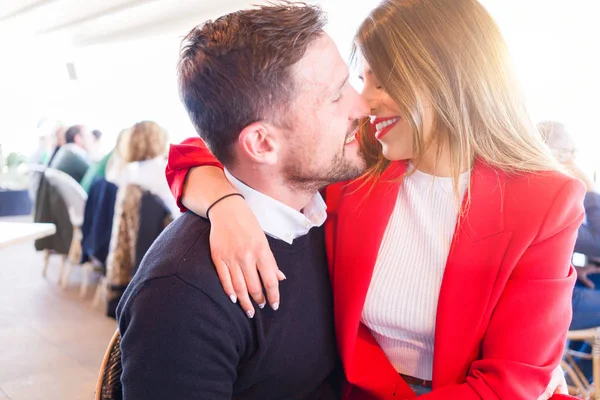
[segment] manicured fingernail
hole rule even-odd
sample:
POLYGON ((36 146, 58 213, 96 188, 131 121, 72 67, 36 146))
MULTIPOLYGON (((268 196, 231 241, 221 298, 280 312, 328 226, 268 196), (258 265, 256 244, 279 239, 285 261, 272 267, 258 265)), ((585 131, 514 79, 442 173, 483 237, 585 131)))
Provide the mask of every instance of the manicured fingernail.
POLYGON ((252 319, 253 318, 255 314, 254 310, 249 310, 245 313, 247 314, 248 318, 252 319))
POLYGON ((262 309, 265 307, 266 303, 267 302, 262 302, 264 303, 258 304, 258 306, 261 310, 262 309))
POLYGON ((282 279, 285 280, 287 279, 286 275, 282 272, 281 273, 282 279))
POLYGON ((280 303, 276 302, 271 305, 273 306, 271 306, 274 311, 277 311, 279 308, 279 304, 280 303))
POLYGON ((231 294, 229 297, 232 302, 232 303, 236 303, 237 301, 237 296, 235 294, 231 294))

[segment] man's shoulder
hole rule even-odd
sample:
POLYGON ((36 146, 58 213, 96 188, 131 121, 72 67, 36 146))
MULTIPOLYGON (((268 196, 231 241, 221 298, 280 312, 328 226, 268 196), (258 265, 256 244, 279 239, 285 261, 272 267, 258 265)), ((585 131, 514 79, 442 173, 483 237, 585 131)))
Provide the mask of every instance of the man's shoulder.
POLYGON ((190 212, 187 212, 172 222, 161 234, 155 241, 144 258, 140 267, 140 272, 159 271, 169 270, 172 274, 174 267, 187 260, 186 255, 190 252, 210 252, 209 242, 210 224, 207 220, 196 215, 190 212))
POLYGON ((172 222, 156 240, 144 257, 138 270, 128 287, 121 302, 126 303, 140 291, 149 288, 152 281, 168 278, 173 278, 186 284, 193 290, 189 292, 200 291, 219 302, 228 300, 224 294, 214 265, 211 258, 209 241, 210 225, 208 221, 188 211, 172 222))

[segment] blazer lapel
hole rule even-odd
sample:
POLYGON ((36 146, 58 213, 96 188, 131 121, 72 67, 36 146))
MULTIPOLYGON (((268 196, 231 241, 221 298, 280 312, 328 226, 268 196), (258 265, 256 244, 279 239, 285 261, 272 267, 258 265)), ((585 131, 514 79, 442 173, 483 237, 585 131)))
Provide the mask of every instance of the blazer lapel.
POLYGON ((469 364, 478 357, 479 345, 486 328, 482 323, 506 248, 510 239, 510 233, 504 232, 504 218, 503 209, 506 175, 476 160, 471 178, 471 187, 470 202, 467 195, 463 204, 463 217, 459 220, 445 269, 437 310, 434 351, 433 381, 434 388, 462 381, 468 372, 469 364))
MULTIPOLYGON (((333 275, 335 318, 341 356, 345 366, 354 366, 351 360, 354 353, 362 311, 381 242, 396 201, 400 184, 400 179, 406 169, 406 162, 394 162, 388 167, 375 187, 368 185, 359 189, 361 181, 353 183, 344 188, 339 207, 337 226, 337 240, 335 244, 335 267, 333 275)), ((350 378, 353 371, 346 371, 350 378)))

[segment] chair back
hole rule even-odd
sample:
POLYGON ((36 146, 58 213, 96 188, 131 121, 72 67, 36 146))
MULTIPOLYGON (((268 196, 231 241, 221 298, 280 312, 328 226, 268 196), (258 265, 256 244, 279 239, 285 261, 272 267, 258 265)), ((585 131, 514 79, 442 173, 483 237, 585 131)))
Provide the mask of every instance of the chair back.
POLYGON ((115 317, 117 304, 139 266, 144 256, 155 240, 173 219, 167 208, 159 197, 147 191, 143 187, 133 184, 128 184, 119 188, 114 212, 115 216, 110 243, 110 248, 106 264, 106 274, 108 286, 107 301, 107 316, 115 317))
POLYGON ((122 367, 121 360, 120 343, 121 337, 117 328, 109 344, 103 360, 96 385, 95 396, 95 400, 122 400, 123 396, 121 377, 122 367))
POLYGON ((28 174, 29 172, 28 189, 30 198, 32 202, 34 208, 37 200, 37 195, 40 185, 42 178, 47 167, 45 165, 37 164, 28 164, 28 174))
POLYGON ((116 197, 118 188, 112 183, 102 178, 98 178, 91 184, 85 208, 84 217, 82 228, 82 247, 83 255, 82 262, 86 262, 90 260, 96 260, 98 265, 105 265, 109 249, 114 217, 116 197))
POLYGON ((73 226, 81 227, 84 217, 85 204, 87 200, 87 194, 75 179, 64 172, 53 168, 47 168, 44 173, 45 177, 51 185, 56 187, 64 201, 69 211, 69 215, 73 226))

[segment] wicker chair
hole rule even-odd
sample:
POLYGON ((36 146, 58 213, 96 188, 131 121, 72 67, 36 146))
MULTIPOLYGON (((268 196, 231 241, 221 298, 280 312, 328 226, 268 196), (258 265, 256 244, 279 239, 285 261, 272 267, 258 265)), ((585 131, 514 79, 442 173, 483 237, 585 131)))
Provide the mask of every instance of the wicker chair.
POLYGON ((566 349, 562 364, 562 366, 568 375, 572 384, 569 388, 570 394, 586 399, 600 399, 600 327, 590 329, 569 331, 567 335, 568 340, 580 341, 584 341, 590 344, 592 350, 591 354, 583 353, 568 349, 566 349), (586 359, 591 359, 593 364, 593 378, 590 383, 575 362, 575 357, 586 359))
POLYGON ((95 400, 122 400, 123 396, 121 380, 121 375, 122 369, 121 360, 120 343, 121 337, 117 328, 109 344, 101 366, 95 391, 95 400))

